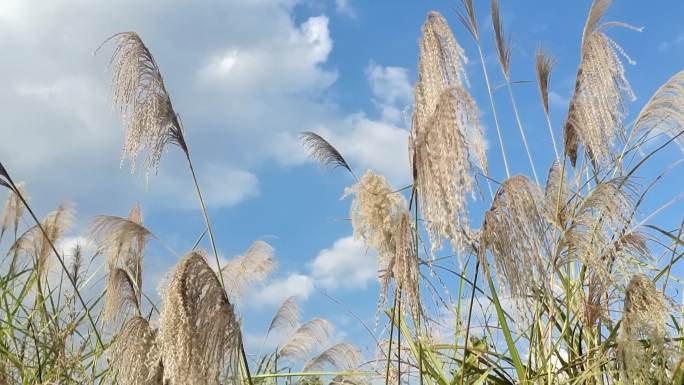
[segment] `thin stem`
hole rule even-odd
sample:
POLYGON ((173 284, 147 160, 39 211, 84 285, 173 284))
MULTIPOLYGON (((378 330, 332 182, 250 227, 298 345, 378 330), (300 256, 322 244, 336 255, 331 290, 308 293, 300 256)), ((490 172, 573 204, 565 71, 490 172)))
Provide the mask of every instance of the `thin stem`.
POLYGON ((510 79, 506 76, 506 83, 514 114, 517 126, 518 126, 523 143, 533 174, 536 183, 539 184, 539 179, 537 175, 536 170, 527 141, 525 133, 520 119, 516 101, 515 100, 512 89, 510 79))
POLYGON ((467 320, 464 347, 463 363, 461 376, 460 383, 462 385, 464 384, 465 371, 466 365, 466 360, 468 353, 468 347, 469 333, 471 324, 471 320, 473 307, 477 283, 479 272, 480 263, 479 258, 476 262, 473 284, 474 287, 471 291, 471 295, 467 320))
MULTIPOLYGON (((215 240, 211 224, 201 192, 191 158, 186 146, 185 153, 189 168, 190 169, 197 196, 199 201, 202 213, 206 226, 216 263, 217 267, 217 274, 222 287, 225 292, 225 285, 221 268, 221 264, 219 258, 215 240)), ((239 345, 241 355, 249 385, 252 385, 252 379, 245 351, 242 336, 242 331, 240 327, 239 334, 239 345)))
POLYGON ((548 112, 545 112, 545 116, 546 120, 553 146, 555 155, 558 162, 560 162, 560 155, 558 150, 557 145, 553 131, 552 125, 549 114, 548 112))
POLYGON ((498 138, 499 143, 504 165, 505 170, 507 178, 511 177, 508 165, 506 152, 504 146, 501 131, 499 124, 495 106, 495 102, 493 97, 492 90, 488 74, 486 67, 483 53, 481 47, 480 42, 476 40, 480 61, 482 68, 489 97, 491 107, 498 138))
POLYGON ((389 374, 391 362, 391 349, 392 349, 395 318, 395 311, 397 302, 397 298, 395 295, 394 299, 394 303, 392 309, 390 324, 390 328, 389 343, 387 356, 387 360, 385 378, 385 385, 388 385, 389 378, 389 374))

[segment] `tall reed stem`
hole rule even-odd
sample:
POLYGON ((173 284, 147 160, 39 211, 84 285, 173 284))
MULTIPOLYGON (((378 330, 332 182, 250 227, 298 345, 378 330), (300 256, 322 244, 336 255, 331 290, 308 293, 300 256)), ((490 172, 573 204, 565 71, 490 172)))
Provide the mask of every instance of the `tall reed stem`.
POLYGON ((492 111, 492 113, 496 129, 501 152, 505 170, 507 178, 510 178, 510 173, 505 149, 502 135, 498 120, 496 109, 491 86, 488 74, 485 63, 484 57, 480 43, 478 38, 476 39, 476 43, 483 73, 492 111))
POLYGON ((559 163, 560 159, 560 155, 558 150, 557 145, 553 131, 552 125, 549 113, 545 112, 545 116, 549 132, 552 142, 556 159, 559 163))
POLYGON ((511 102, 517 126, 519 130, 523 143, 536 183, 539 185, 539 179, 537 175, 536 169, 531 154, 523 127, 520 119, 518 110, 517 103, 513 94, 510 78, 506 75, 506 83, 508 92, 511 102))
MULTIPOLYGON (((222 287, 225 292, 225 286, 219 257, 212 228, 210 221, 202 195, 197 178, 189 152, 186 148, 185 153, 189 168, 190 169, 198 200, 200 204, 201 211, 204 219, 215 259, 217 267, 217 273, 222 287)), ((249 385, 252 385, 252 379, 245 351, 242 336, 242 331, 240 327, 239 331, 239 344, 240 354, 242 357, 242 361, 249 385)))

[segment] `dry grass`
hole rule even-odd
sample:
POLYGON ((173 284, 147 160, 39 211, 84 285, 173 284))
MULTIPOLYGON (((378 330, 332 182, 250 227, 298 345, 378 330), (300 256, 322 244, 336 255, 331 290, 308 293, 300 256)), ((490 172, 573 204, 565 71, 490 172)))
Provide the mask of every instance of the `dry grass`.
POLYGON ((183 130, 154 56, 135 32, 117 34, 111 63, 113 103, 120 109, 126 134, 123 157, 135 161, 144 155, 143 170, 154 172, 168 143, 179 147, 187 160, 215 262, 205 252, 192 249, 175 264, 158 305, 143 292, 144 258, 149 241, 158 239, 145 227, 141 207, 134 206, 126 217, 104 215, 94 218, 88 236, 97 247, 92 256, 79 244, 65 254, 57 248, 72 220, 74 210, 66 203, 39 221, 27 199, 26 186, 13 180, 0 163, 0 184, 10 190, 0 219, 0 235, 10 242, 0 273, 0 384, 66 384, 89 383, 131 385, 225 384, 244 385, 317 384, 418 383, 422 385, 487 384, 678 384, 684 382, 684 350, 680 303, 668 297, 683 284, 672 272, 682 258, 684 223, 675 229, 660 228, 641 212, 653 186, 675 166, 664 165, 645 186, 638 177, 657 168, 654 155, 676 143, 684 150, 684 71, 672 76, 644 105, 632 125, 624 122, 633 97, 621 59, 628 58, 606 29, 627 24, 602 22, 610 0, 595 0, 589 10, 581 41, 581 56, 574 91, 564 125, 565 151, 557 151, 549 110, 549 92, 554 61, 544 50, 538 50, 534 62, 541 101, 557 157, 546 164, 533 161, 512 87, 511 42, 504 32, 503 15, 496 0, 492 0, 493 41, 533 176, 511 175, 480 41, 481 33, 472 0, 462 0, 458 16, 477 46, 500 145, 499 150, 507 178, 497 182, 491 175, 477 105, 469 91, 465 52, 442 15, 430 11, 423 27, 408 154, 413 180, 409 187, 397 190, 382 176, 369 169, 360 179, 340 152, 322 136, 307 131, 301 137, 304 150, 325 166, 345 168, 354 178, 350 214, 353 235, 378 257, 379 306, 389 316, 386 330, 378 337, 353 311, 349 311, 375 338, 379 350, 369 362, 355 346, 331 338, 333 323, 318 317, 300 325, 300 310, 295 298, 288 298, 276 311, 266 331, 266 338, 284 337, 274 350, 246 355, 237 304, 252 286, 267 279, 276 266, 273 247, 258 240, 244 253, 222 264, 183 130), (98 295, 91 288, 103 270, 105 289, 98 295), (488 207, 479 228, 473 224, 480 206, 488 207), (538 180, 535 165, 549 171, 545 180, 538 180), (485 182, 491 190, 489 198, 478 189, 485 182), (442 252, 442 242, 450 242, 453 253, 442 252))

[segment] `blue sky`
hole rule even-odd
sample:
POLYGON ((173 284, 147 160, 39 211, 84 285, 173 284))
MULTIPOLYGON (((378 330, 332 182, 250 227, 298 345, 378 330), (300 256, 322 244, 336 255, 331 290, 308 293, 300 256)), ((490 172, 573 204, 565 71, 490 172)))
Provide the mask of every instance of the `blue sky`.
MULTIPOLYGON (((322 133, 346 156, 359 175, 368 167, 386 175, 397 188, 410 181, 406 143, 421 26, 429 9, 443 12, 470 59, 467 69, 490 144, 489 157, 493 178, 502 179, 503 173, 486 92, 473 43, 452 12, 457 1, 261 0, 206 1, 94 2, 59 0, 46 3, 11 0, 0 3, 0 112, 0 158, 17 180, 24 180, 38 213, 46 213, 64 199, 77 203, 77 221, 69 236, 76 239, 93 216, 102 213, 122 215, 137 201, 143 206, 147 226, 170 248, 183 255, 204 228, 195 202, 190 177, 176 148, 164 155, 158 176, 131 175, 126 163, 120 168, 120 150, 123 138, 120 120, 109 104, 107 63, 111 45, 92 55, 102 41, 116 32, 134 30, 140 34, 159 62, 176 110, 181 114, 207 199, 221 253, 227 258, 243 251, 257 238, 273 244, 279 264, 275 274, 240 303, 250 344, 258 341, 279 301, 290 295, 300 296, 305 318, 324 315, 339 327, 338 338, 346 337, 366 345, 369 341, 359 323, 320 292, 325 289, 373 326, 376 305, 375 262, 351 236, 348 214, 350 199, 339 201, 345 187, 354 181, 341 171, 328 173, 307 159, 297 140, 297 132, 308 130, 322 133)), ((558 140, 574 83, 582 28, 590 2, 502 1, 505 26, 513 41, 512 78, 516 81, 534 81, 534 51, 540 42, 558 59, 551 83, 551 113, 558 140)), ((605 17, 644 27, 643 33, 614 27, 609 33, 638 64, 625 66, 637 98, 630 110, 634 115, 655 89, 684 66, 684 29, 681 25, 684 3, 677 1, 642 3, 617 0, 605 17)), ((553 155, 535 83, 521 83, 514 88, 540 176, 545 175, 553 155)), ((513 173, 530 173, 504 89, 495 93, 513 173)), ((150 246, 146 262, 146 287, 153 293, 160 278, 178 259, 158 244, 150 246)), ((494 85, 502 84, 502 77, 493 52, 488 1, 476 1, 488 69, 494 85)), ((652 199, 644 203, 643 217, 681 191, 682 169, 676 168, 657 187, 652 199)), ((655 219, 666 228, 676 227, 684 208, 678 201, 655 219)), ((643 175, 651 175, 682 156, 674 150, 663 153, 643 175)), ((472 210, 476 226, 482 210, 472 210)))

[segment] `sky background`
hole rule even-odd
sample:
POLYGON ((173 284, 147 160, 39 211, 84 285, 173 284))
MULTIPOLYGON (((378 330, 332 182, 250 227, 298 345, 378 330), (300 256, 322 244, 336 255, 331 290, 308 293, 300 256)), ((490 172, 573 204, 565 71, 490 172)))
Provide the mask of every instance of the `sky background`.
MULTIPOLYGON (((369 168, 384 174, 397 189, 409 183, 407 140, 421 26, 430 9, 444 14, 470 59, 467 70, 490 145, 488 153, 492 177, 501 180, 504 174, 475 45, 451 11, 457 1, 312 0, 146 1, 123 0, 114 2, 2 0, 0 8, 0 158, 16 180, 24 180, 36 211, 44 215, 64 200, 76 203, 77 217, 68 239, 77 241, 95 214, 125 215, 137 201, 142 206, 147 227, 159 238, 147 249, 144 284, 151 294, 165 274, 192 245, 203 227, 188 171, 177 148, 170 147, 163 157, 158 175, 132 175, 127 163, 120 162, 123 133, 120 118, 110 105, 108 62, 113 46, 107 43, 94 55, 103 40, 120 31, 138 31, 158 62, 176 111, 181 115, 223 258, 244 252, 254 240, 263 239, 274 247, 279 267, 269 280, 251 290, 238 306, 246 328, 248 348, 258 349, 274 310, 289 295, 299 296, 304 318, 325 316, 337 326, 336 339, 349 339, 367 347, 372 340, 347 308, 373 327, 377 300, 376 262, 352 236, 348 215, 350 199, 339 200, 353 179, 342 171, 327 172, 308 160, 296 137, 301 130, 321 133, 341 151, 359 175, 369 168), (340 300, 342 306, 322 293, 340 300)), ((529 1, 502 1, 503 22, 514 44, 511 71, 514 81, 534 81, 534 51, 541 42, 558 60, 550 85, 551 113, 557 140, 561 141, 561 126, 574 85, 581 33, 590 1, 559 2, 529 1)), ((633 115, 662 83, 684 67, 684 1, 649 2, 616 1, 605 18, 644 27, 642 33, 616 27, 608 32, 637 63, 625 66, 637 98, 629 108, 633 115)), ((514 89, 540 176, 543 180, 554 157, 535 82, 515 84, 514 89)), ((530 174, 504 88, 495 93, 512 172, 530 174)), ((494 86, 503 80, 494 53, 488 1, 476 1, 487 65, 494 86)), ((641 219, 682 191, 682 170, 677 167, 660 182, 640 214, 641 219)), ((644 170, 644 183, 682 154, 668 149, 644 170)), ((653 219, 666 228, 675 228, 684 210, 678 201, 653 219)), ((473 225, 478 226, 483 208, 474 204, 473 225)))

